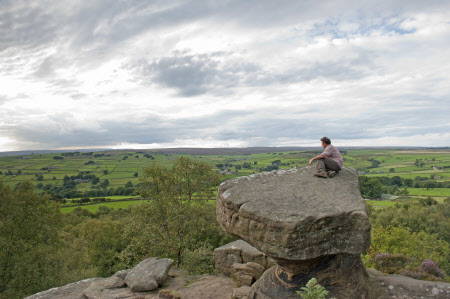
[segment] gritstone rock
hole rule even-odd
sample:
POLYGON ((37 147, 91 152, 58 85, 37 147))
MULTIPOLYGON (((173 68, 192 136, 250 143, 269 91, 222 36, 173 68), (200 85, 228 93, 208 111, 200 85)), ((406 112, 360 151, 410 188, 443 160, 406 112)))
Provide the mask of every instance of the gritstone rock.
POLYGON ((125 281, 132 291, 148 291, 156 289, 167 278, 169 269, 173 263, 172 259, 162 258, 148 258, 141 262, 131 270, 126 276, 125 281))
POLYGON ((224 181, 219 187, 217 206, 217 220, 224 230, 241 238, 268 256, 274 259, 277 265, 267 270, 253 286, 249 298, 299 298, 295 292, 311 278, 315 277, 337 298, 363 298, 367 292, 367 274, 360 260, 360 254, 369 248, 370 242, 370 227, 365 204, 360 194, 357 174, 354 170, 345 168, 333 179, 324 179, 315 177, 311 168, 304 168, 266 172, 224 181))
POLYGON ((217 248, 214 251, 214 257, 215 269, 219 272, 229 276, 233 273, 232 265, 235 263, 243 263, 252 262, 256 263, 260 265, 266 269, 274 265, 274 261, 268 257, 263 253, 243 240, 237 240, 217 248))

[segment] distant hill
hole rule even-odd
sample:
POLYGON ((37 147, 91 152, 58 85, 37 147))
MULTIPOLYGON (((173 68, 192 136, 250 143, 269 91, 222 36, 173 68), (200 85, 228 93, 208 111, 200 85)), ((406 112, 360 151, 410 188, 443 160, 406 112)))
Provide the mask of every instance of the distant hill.
MULTIPOLYGON (((320 150, 320 147, 300 147, 292 146, 290 147, 241 147, 219 148, 165 148, 143 149, 112 149, 108 148, 86 149, 62 150, 34 150, 14 151, 0 152, 0 157, 5 156, 18 156, 36 154, 60 153, 71 152, 87 152, 110 151, 121 151, 148 152, 168 154, 179 154, 202 155, 226 155, 253 154, 275 152, 298 151, 315 151, 320 150)), ((387 149, 394 150, 392 149, 405 150, 450 150, 450 147, 417 147, 387 146, 383 147, 347 146, 340 146, 339 148, 344 150, 347 149, 387 149)))

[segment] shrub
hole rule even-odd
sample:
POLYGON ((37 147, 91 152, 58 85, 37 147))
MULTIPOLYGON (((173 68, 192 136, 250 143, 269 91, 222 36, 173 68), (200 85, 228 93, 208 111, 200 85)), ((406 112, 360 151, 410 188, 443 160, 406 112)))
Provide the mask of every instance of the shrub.
POLYGON ((450 267, 450 246, 447 242, 438 239, 435 235, 422 232, 412 232, 406 228, 398 227, 384 227, 374 226, 372 229, 372 241, 368 253, 364 258, 365 264, 370 267, 374 267, 382 271, 384 270, 377 267, 384 264, 379 261, 384 261, 388 258, 384 258, 378 254, 388 253, 392 255, 402 255, 409 258, 408 260, 403 260, 399 257, 394 258, 392 262, 398 268, 401 262, 405 262, 405 268, 410 269, 420 266, 423 260, 430 259, 440 264, 446 272, 450 267))
POLYGON ((376 266, 376 268, 383 272, 393 274, 391 273, 396 273, 402 269, 407 265, 410 260, 409 258, 401 254, 395 254, 377 253, 374 258, 374 262, 376 266))
POLYGON ((444 271, 439 268, 438 264, 433 261, 434 260, 427 259, 423 261, 420 267, 422 271, 428 273, 437 277, 443 278, 446 276, 444 271))
POLYGON ((193 250, 186 250, 184 258, 182 268, 186 270, 191 274, 209 274, 214 272, 213 254, 213 250, 209 248, 205 247, 201 247, 193 250))
POLYGON ((319 284, 318 283, 316 278, 311 278, 306 285, 306 286, 301 288, 301 290, 296 292, 301 298, 306 299, 324 299, 328 296, 328 292, 324 287, 319 284))

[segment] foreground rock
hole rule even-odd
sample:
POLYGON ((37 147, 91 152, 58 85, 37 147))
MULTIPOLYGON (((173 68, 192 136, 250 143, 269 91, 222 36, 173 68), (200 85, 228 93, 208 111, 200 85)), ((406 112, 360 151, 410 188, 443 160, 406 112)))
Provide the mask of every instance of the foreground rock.
POLYGON ((332 296, 339 298, 367 298, 369 290, 368 277, 359 257, 370 246, 370 226, 364 202, 359 192, 358 177, 355 171, 345 168, 333 180, 314 177, 310 168, 301 168, 261 173, 226 181, 220 185, 217 203, 217 220, 226 231, 240 237, 274 260, 277 265, 269 269, 252 287, 249 298, 299 298, 295 292, 311 278, 316 277, 321 285, 327 288, 332 296))
POLYGON ((26 298, 27 299, 89 299, 93 298, 98 299, 195 299, 230 299, 236 286, 235 282, 229 277, 213 275, 190 275, 183 271, 174 268, 170 268, 167 279, 159 288, 151 291, 141 292, 133 292, 130 288, 125 286, 114 288, 113 286, 121 285, 119 275, 114 275, 109 278, 95 278, 83 280, 75 283, 41 292, 26 298))
POLYGON ((101 278, 91 278, 85 279, 80 281, 68 284, 60 287, 56 287, 45 291, 40 292, 30 296, 26 297, 26 299, 80 299, 83 295, 83 291, 87 288, 93 283, 98 280, 101 280, 101 278))
POLYGON ((150 291, 155 289, 164 282, 167 278, 168 272, 170 268, 173 263, 173 260, 164 258, 160 259, 158 258, 149 258, 141 262, 130 271, 126 274, 125 281, 127 285, 132 291, 137 292, 150 291))
POLYGON ((391 299, 395 298, 400 299, 423 299, 427 298, 440 299, 450 299, 450 283, 419 280, 404 276, 398 275, 387 275, 373 269, 369 269, 368 272, 371 284, 371 293, 370 291, 371 298, 384 299, 391 299))

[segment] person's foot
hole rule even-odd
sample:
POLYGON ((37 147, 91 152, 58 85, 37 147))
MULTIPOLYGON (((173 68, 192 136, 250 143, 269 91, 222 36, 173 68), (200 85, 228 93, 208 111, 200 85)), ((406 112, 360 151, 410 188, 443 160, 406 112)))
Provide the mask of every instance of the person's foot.
POLYGON ((328 174, 324 171, 317 171, 314 175, 318 177, 320 177, 327 178, 328 176, 328 174))
POLYGON ((329 178, 331 178, 335 176, 336 176, 337 172, 332 170, 331 170, 327 172, 329 178))

